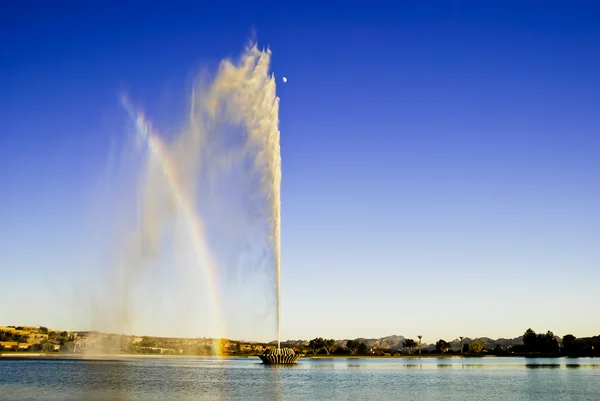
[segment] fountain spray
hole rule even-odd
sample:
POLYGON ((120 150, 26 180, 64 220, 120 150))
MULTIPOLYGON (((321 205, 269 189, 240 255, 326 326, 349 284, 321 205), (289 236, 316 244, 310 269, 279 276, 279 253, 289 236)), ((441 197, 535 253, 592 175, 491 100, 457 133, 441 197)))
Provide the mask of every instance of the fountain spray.
MULTIPOLYGON (((126 98, 122 98, 123 105, 135 121, 138 132, 161 163, 163 173, 148 169, 142 179, 147 190, 143 192, 140 204, 143 210, 141 225, 134 233, 139 242, 160 246, 157 240, 167 226, 164 221, 173 219, 178 212, 191 226, 196 250, 197 264, 203 266, 208 293, 217 314, 224 318, 219 306, 221 297, 218 293, 217 279, 218 263, 212 258, 210 246, 210 231, 205 232, 206 225, 195 195, 198 189, 206 193, 208 188, 198 184, 203 178, 202 171, 218 178, 224 166, 236 161, 260 178, 260 182, 250 183, 250 190, 260 193, 261 209, 266 210, 268 225, 269 261, 275 272, 277 350, 280 351, 281 305, 280 274, 281 168, 279 118, 279 99, 276 95, 275 77, 270 72, 271 50, 259 50, 255 45, 247 47, 238 61, 225 60, 221 62, 216 76, 204 86, 196 86, 192 92, 189 126, 169 140, 152 131, 150 123, 141 113, 134 110, 132 105, 126 98), (242 128, 243 138, 232 138, 229 131, 222 129, 223 125, 242 128), (165 178, 169 185, 163 185, 165 178), (179 207, 172 208, 171 203, 179 207)), ((249 203, 254 193, 246 193, 249 203)))
POLYGON ((271 50, 261 51, 254 45, 246 50, 239 65, 235 65, 228 60, 221 63, 218 75, 213 83, 206 101, 207 108, 213 119, 219 113, 224 103, 226 114, 233 123, 243 125, 247 131, 247 142, 257 148, 254 164, 261 177, 261 181, 270 205, 270 235, 276 279, 277 327, 277 346, 280 350, 281 294, 281 265, 280 249, 281 221, 281 164, 279 120, 279 99, 276 95, 276 85, 274 76, 269 73, 271 50))

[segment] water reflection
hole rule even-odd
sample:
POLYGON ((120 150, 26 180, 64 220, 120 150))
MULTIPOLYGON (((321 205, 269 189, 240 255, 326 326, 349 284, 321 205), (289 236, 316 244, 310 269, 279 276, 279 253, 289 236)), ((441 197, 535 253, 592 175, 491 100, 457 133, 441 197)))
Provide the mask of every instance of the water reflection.
POLYGON ((600 364, 577 364, 569 363, 565 365, 568 368, 587 368, 596 369, 600 368, 600 364))
MULTIPOLYGON (((260 365, 266 369, 276 369, 274 370, 283 369, 293 369, 299 367, 299 365, 297 364, 265 364, 261 362, 260 363, 256 363, 256 365, 260 365)), ((333 364, 330 365, 333 366, 333 364)))
POLYGON ((87 394, 106 393, 110 394, 111 399, 118 401, 124 401, 128 399, 128 393, 132 386, 131 379, 135 374, 135 369, 131 364, 126 361, 121 360, 109 361, 89 361, 83 360, 76 364, 77 369, 71 370, 71 380, 78 383, 81 394, 87 394), (102 380, 98 380, 101 376, 102 380))
POLYGON ((437 367, 440 368, 450 368, 454 365, 446 363, 444 364, 437 364, 437 367))
POLYGON ((561 365, 559 364, 554 363, 540 364, 535 364, 527 363, 525 366, 530 369, 553 369, 560 368, 561 365))
POLYGON ((270 381, 271 395, 273 400, 279 401, 283 400, 282 399, 281 372, 280 368, 285 367, 290 367, 290 365, 264 365, 267 366, 279 366, 279 368, 271 369, 270 372, 269 383, 270 381))
POLYGON ((422 368, 422 364, 406 364, 405 367, 408 368, 422 368))

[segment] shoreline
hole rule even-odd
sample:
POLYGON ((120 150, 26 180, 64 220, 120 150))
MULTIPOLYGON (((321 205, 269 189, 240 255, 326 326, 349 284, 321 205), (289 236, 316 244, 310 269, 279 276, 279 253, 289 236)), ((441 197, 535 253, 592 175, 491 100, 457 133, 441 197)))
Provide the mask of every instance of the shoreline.
MULTIPOLYGON (((48 353, 6 352, 0 354, 0 359, 25 360, 71 360, 94 361, 112 361, 138 359, 176 359, 180 358, 199 359, 260 359, 258 355, 222 355, 218 356, 198 355, 171 355, 149 354, 88 354, 48 353)), ((370 355, 302 355, 299 359, 317 359, 321 360, 330 359, 462 359, 485 358, 570 358, 574 359, 587 358, 595 358, 593 357, 570 357, 562 355, 538 355, 515 354, 511 355, 402 355, 392 355, 388 356, 370 355)))
POLYGON ((199 355, 171 355, 149 354, 84 354, 62 353, 39 353, 17 352, 10 352, 8 353, 0 353, 0 359, 43 359, 66 360, 112 360, 133 359, 137 358, 144 359, 156 358, 157 359, 180 358, 224 359, 246 359, 250 358, 255 359, 260 359, 255 355, 223 355, 219 356, 199 355))

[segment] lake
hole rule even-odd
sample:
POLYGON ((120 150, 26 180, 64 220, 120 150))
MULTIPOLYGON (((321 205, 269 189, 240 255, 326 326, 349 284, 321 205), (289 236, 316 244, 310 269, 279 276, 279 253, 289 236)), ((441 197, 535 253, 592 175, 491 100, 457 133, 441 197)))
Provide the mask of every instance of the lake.
POLYGON ((264 366, 258 359, 174 358, 140 358, 128 357, 121 360, 98 360, 94 361, 46 359, 0 359, 0 400, 350 400, 529 400, 600 400, 600 359, 589 358, 569 359, 491 358, 351 359, 300 359, 297 364, 287 367, 264 366))

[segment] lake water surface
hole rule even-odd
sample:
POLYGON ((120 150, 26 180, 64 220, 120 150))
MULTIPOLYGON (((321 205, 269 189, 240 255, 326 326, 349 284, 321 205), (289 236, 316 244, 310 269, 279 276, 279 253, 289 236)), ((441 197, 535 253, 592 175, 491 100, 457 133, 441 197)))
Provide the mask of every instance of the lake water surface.
POLYGON ((30 360, 0 359, 0 400, 354 400, 560 400, 600 400, 600 359, 589 358, 569 359, 490 358, 354 359, 300 359, 297 364, 289 367, 271 367, 262 365, 258 359, 162 358, 130 358, 120 360, 100 360, 94 361, 46 359, 30 360))

